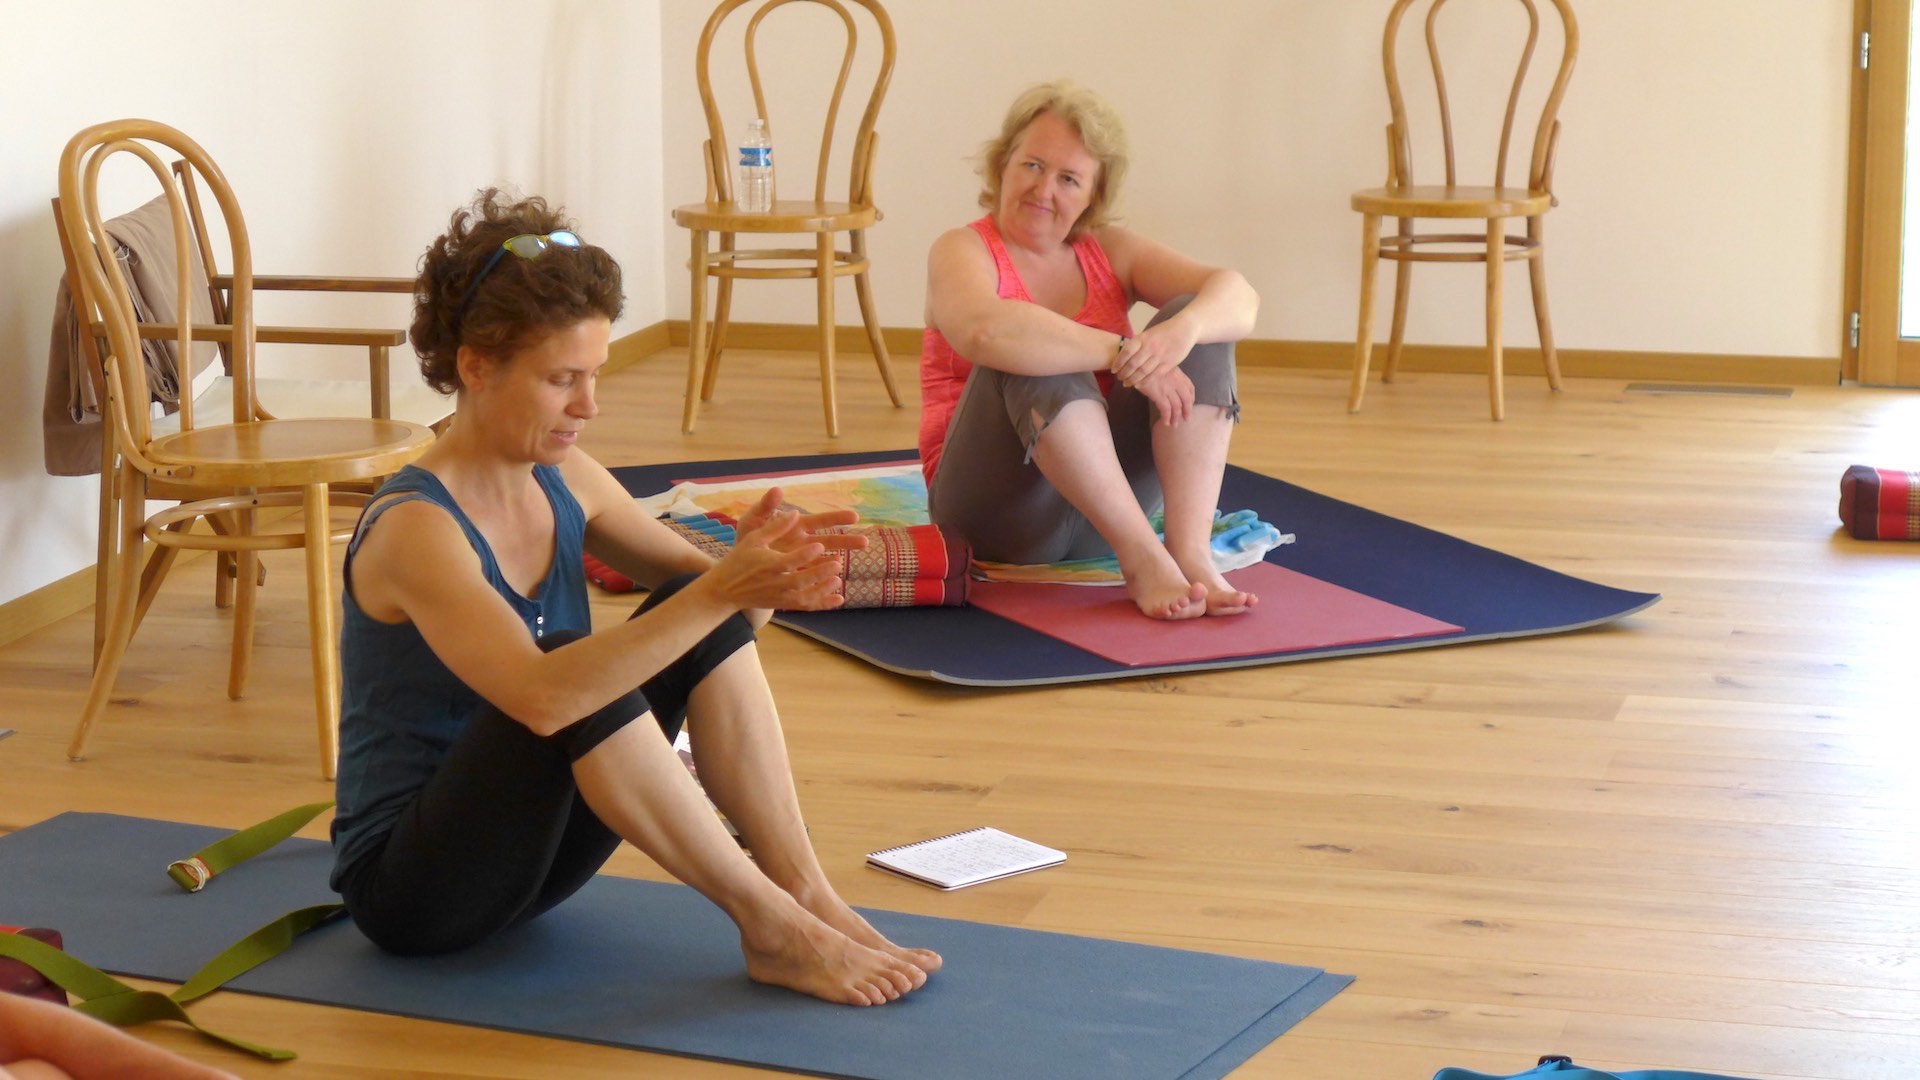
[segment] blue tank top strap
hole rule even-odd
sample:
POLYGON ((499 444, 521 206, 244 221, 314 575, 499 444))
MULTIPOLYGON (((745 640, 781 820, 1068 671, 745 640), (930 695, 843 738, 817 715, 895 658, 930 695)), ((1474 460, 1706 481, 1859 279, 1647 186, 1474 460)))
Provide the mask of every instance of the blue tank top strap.
POLYGON ((412 501, 427 501, 447 511, 461 528, 464 536, 476 549, 490 556, 490 549, 481 534, 437 476, 414 465, 407 465, 391 477, 376 491, 356 528, 348 548, 348 556, 352 554, 375 521, 391 507, 412 501))
POLYGON ((423 501, 444 509, 461 528, 464 537, 480 556, 487 578, 497 586, 501 584, 490 546, 438 477, 429 471, 409 464, 389 478, 373 495, 356 526, 347 548, 342 574, 350 587, 352 560, 367 532, 380 517, 391 508, 407 502, 423 501))

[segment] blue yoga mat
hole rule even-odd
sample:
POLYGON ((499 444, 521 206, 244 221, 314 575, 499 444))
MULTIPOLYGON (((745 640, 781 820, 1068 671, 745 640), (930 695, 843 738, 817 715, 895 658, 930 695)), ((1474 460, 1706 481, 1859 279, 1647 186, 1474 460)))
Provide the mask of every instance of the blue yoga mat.
MULTIPOLYGON (((718 910, 685 886, 601 876, 555 910, 492 942, 445 958, 397 958, 378 951, 345 919, 300 937, 289 951, 229 984, 234 989, 310 1002, 831 1076, 877 1080, 966 1080, 1044 1077, 1050 1080, 1217 1080, 1352 982, 1320 969, 877 910, 862 911, 889 938, 942 952, 947 965, 920 990, 886 1006, 855 1009, 752 983, 744 974, 734 927, 718 910)), ((114 815, 68 813, 0 838, 0 923, 58 928, 72 955, 107 971, 179 983, 240 936, 295 908, 337 899, 326 886, 332 851, 322 842, 294 839, 217 878, 200 894, 185 894, 165 876, 164 866, 226 834, 214 828, 114 815)), ((234 1033, 271 1041, 270 1032, 234 1033)))
MULTIPOLYGON (((1595 626, 1635 613, 1657 602, 1660 595, 1617 589, 1573 577, 1436 531, 1331 498, 1271 477, 1229 465, 1219 502, 1226 509, 1249 509, 1298 539, 1269 553, 1267 561, 1462 628, 1456 633, 1157 666, 1120 664, 973 607, 882 609, 779 614, 776 622, 892 672, 963 685, 1004 686, 1076 682, 1267 664, 1554 633, 1595 626)), ((652 495, 681 480, 808 468, 826 469, 912 458, 912 450, 871 453, 782 457, 617 468, 613 473, 634 495, 652 495)))

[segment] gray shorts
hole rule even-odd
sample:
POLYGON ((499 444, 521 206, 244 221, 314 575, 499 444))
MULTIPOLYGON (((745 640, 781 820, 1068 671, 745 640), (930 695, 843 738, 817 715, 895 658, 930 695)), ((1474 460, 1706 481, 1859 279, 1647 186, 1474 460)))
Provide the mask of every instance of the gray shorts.
MULTIPOLYGON (((971 543, 978 558, 1010 563, 1043 563, 1110 555, 1113 549, 1089 521, 1060 494, 1032 461, 1032 447, 1066 403, 1084 399, 1103 402, 1118 460, 1142 509, 1150 514, 1161 508, 1162 492, 1153 457, 1152 432, 1158 409, 1139 391, 1116 384, 1103 400, 1094 372, 1022 377, 975 364, 954 411, 929 496, 931 520, 971 543)), ((1235 422, 1239 416, 1232 343, 1197 345, 1180 366, 1195 387, 1195 404, 1222 407, 1235 422)), ((1162 308, 1148 326, 1175 315, 1192 297, 1183 295, 1162 308)))

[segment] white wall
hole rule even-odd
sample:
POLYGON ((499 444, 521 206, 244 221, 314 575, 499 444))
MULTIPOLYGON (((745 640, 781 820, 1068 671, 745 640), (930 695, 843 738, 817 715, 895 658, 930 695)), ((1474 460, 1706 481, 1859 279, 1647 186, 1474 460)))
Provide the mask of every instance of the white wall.
MULTIPOLYGON (((96 482, 44 475, 40 415, 52 301, 62 264, 49 212, 58 156, 69 135, 92 122, 129 115, 163 120, 197 139, 223 168, 245 211, 258 272, 411 275, 420 252, 476 187, 499 182, 566 204, 588 239, 609 249, 624 266, 629 313, 617 332, 664 319, 663 242, 659 14, 655 0, 332 0, 325 4, 88 0, 80 5, 0 0, 8 61, 0 67, 0 252, 0 376, 12 391, 0 397, 0 603, 20 596, 93 562, 96 482)), ((262 299, 261 321, 301 325, 331 320, 404 328, 409 308, 404 296, 327 301, 262 299)), ((356 357, 263 351, 262 367, 352 366, 356 357)))
MULTIPOLYGON (((94 484, 43 474, 38 420, 51 301, 61 261, 47 209, 59 147, 80 126, 117 115, 151 115, 189 131, 221 162, 246 208, 260 270, 401 275, 474 187, 501 180, 560 199, 627 270, 628 330, 687 313, 686 238, 665 211, 701 195, 701 122, 691 58, 710 0, 337 0, 326 5, 0 0, 9 61, 0 67, 0 368, 15 391, 0 402, 0 604, 91 563, 94 484), (191 65, 192 83, 166 81, 168 63, 191 65), (85 63, 68 45, 91 42, 85 63)), ((882 320, 897 327, 920 324, 926 247, 937 233, 976 215, 970 157, 1019 89, 1042 78, 1071 75, 1109 95, 1129 119, 1137 164, 1121 206, 1129 225, 1247 274, 1265 298, 1257 337, 1350 341, 1356 304, 1358 225, 1346 195, 1381 179, 1386 102, 1377 57, 1385 0, 1213 0, 1183 7, 1154 0, 892 0, 901 56, 884 114, 877 185, 888 219, 871 234, 882 320)), ((1550 218, 1555 324, 1563 347, 1832 357, 1841 316, 1851 4, 1842 0, 1583 0, 1583 56, 1565 107, 1557 186, 1564 203, 1550 218)), ((1472 271, 1424 267, 1410 330, 1415 341, 1470 345, 1479 341, 1479 283, 1472 271)), ((810 291, 773 282, 739 290, 738 319, 810 323, 810 291)), ((1448 11, 1463 32, 1511 43, 1498 24, 1509 0, 1458 0, 1448 11)), ((373 325, 404 325, 405 301, 389 298, 325 309, 373 325)), ((779 151, 786 194, 809 172, 783 130, 779 151)), ((295 324, 324 316, 281 300, 262 317, 295 324)), ((1510 303, 1509 341, 1532 342, 1523 303, 1510 303)), ((1476 81, 1458 65, 1448 75, 1463 96, 1476 81)), ((794 5, 768 25, 799 27, 794 5)), ((842 321, 852 321, 852 291, 843 285, 842 321)))
MULTIPOLYGON (((1382 182, 1387 104, 1378 53, 1387 0, 1215 0, 1180 6, 1156 0, 892 0, 901 56, 882 118, 878 194, 887 220, 870 233, 882 319, 890 326, 920 325, 926 247, 939 232, 976 216, 970 157, 1020 89, 1048 77, 1073 76, 1112 99, 1128 120, 1136 165, 1122 200, 1126 223, 1204 259, 1242 269, 1264 296, 1258 338, 1351 341, 1356 313, 1360 219, 1348 207, 1350 191, 1382 182)), ((1581 0, 1582 54, 1565 104, 1556 183, 1563 204, 1548 218, 1554 322, 1562 347, 1832 358, 1841 317, 1852 4, 1842 0, 1581 0)), ((674 203, 699 197, 701 128, 692 67, 693 44, 711 6, 708 0, 662 0, 667 196, 674 203)), ((1423 267, 1409 337, 1434 344, 1478 344, 1483 338, 1478 268, 1423 267)), ((1442 36, 1483 37, 1517 52, 1512 0, 1458 0, 1446 9, 1442 36)), ((734 310, 741 320, 811 322, 808 287, 770 283, 740 289, 734 310)), ((670 312, 687 315, 684 240, 672 237, 663 256, 670 312)), ((1534 343, 1523 285, 1517 281, 1509 310, 1509 341, 1534 343)), ((1476 79, 1462 58, 1447 62, 1449 86, 1462 116, 1476 79)), ((806 163, 777 138, 783 195, 806 163)), ((1418 62, 1406 77, 1411 90, 1431 89, 1418 62)), ((858 320, 844 285, 841 322, 858 320)), ((1545 41, 1541 59, 1557 61, 1557 41, 1545 41)))

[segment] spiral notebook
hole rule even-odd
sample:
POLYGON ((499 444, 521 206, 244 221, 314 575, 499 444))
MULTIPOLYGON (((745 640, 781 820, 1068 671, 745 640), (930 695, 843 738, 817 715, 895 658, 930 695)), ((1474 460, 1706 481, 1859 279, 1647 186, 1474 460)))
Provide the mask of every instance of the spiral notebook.
POLYGON ((867 864, 946 891, 1061 864, 1065 861, 1065 853, 1012 835, 991 827, 981 827, 870 853, 867 864))

